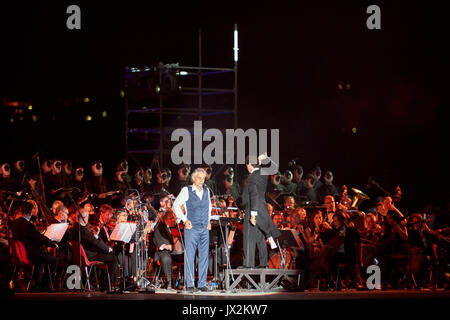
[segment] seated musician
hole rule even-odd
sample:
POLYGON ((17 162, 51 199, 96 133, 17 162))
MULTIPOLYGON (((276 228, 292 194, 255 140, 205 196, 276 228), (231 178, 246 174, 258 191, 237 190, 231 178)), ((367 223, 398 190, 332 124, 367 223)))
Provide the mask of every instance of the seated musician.
POLYGON ((99 236, 102 241, 107 245, 110 241, 110 236, 113 230, 112 227, 111 223, 111 219, 113 216, 113 208, 108 204, 105 204, 101 205, 98 211, 99 218, 98 218, 100 230, 99 236))
POLYGON ((406 226, 403 225, 400 218, 396 212, 391 210, 387 212, 387 214, 383 228, 383 233, 377 255, 380 263, 382 287, 387 288, 392 285, 393 289, 397 287, 398 282, 400 275, 400 268, 406 265, 407 261, 406 260, 407 253, 404 245, 408 238, 408 234, 406 226))
POLYGON ((377 223, 381 226, 383 226, 384 225, 385 217, 387 213, 387 210, 384 209, 384 206, 383 201, 380 201, 376 203, 376 208, 375 215, 376 213, 377 223))
POLYGON ((321 247, 323 243, 321 243, 321 239, 320 235, 324 232, 331 229, 331 227, 323 218, 323 213, 319 210, 315 210, 312 214, 308 225, 305 229, 306 241, 310 248, 310 250, 313 254, 313 256, 317 255, 317 254, 321 247))
POLYGON ((333 216, 336 212, 337 211, 336 208, 335 198, 331 195, 327 195, 323 198, 323 202, 326 209, 326 220, 331 226, 332 222, 333 216))
POLYGON ((157 249, 153 241, 154 231, 158 221, 160 221, 161 217, 163 216, 165 212, 170 211, 172 211, 172 204, 171 195, 164 192, 160 199, 160 206, 157 215, 152 217, 152 223, 150 226, 148 237, 148 253, 149 257, 154 257, 157 249))
POLYGON ((31 220, 33 205, 27 202, 15 209, 16 219, 11 224, 11 230, 14 241, 15 240, 21 241, 27 250, 28 257, 32 263, 36 266, 35 271, 35 275, 33 275, 35 282, 34 290, 42 290, 41 284, 45 270, 43 266, 48 265, 53 276, 56 270, 58 263, 58 258, 41 250, 41 246, 53 248, 58 248, 58 245, 40 233, 30 221, 31 220))
MULTIPOLYGON (((328 247, 328 252, 329 258, 322 261, 331 265, 327 266, 322 266, 329 271, 327 275, 328 280, 330 280, 330 275, 334 276, 337 272, 338 264, 343 263, 348 267, 345 269, 350 277, 350 286, 356 286, 356 276, 355 271, 357 264, 357 252, 358 254, 357 246, 361 240, 359 234, 354 227, 349 227, 345 215, 338 211, 333 217, 333 228, 324 232, 321 236, 324 243, 324 248, 328 247)), ((341 286, 339 282, 337 286, 341 286)))
POLYGON ((295 209, 296 203, 295 205, 295 200, 294 196, 290 195, 286 195, 288 196, 284 196, 284 211, 291 211, 295 209))
POLYGON ((155 261, 159 260, 167 279, 167 287, 168 289, 172 288, 172 261, 176 261, 182 263, 184 260, 184 255, 182 249, 179 245, 180 243, 180 238, 172 236, 171 228, 176 227, 176 219, 175 214, 171 211, 166 211, 163 216, 161 221, 158 222, 155 229, 153 239, 155 246, 156 244, 157 251, 155 255, 155 261))
POLYGON ((286 220, 287 228, 295 230, 300 240, 302 247, 299 249, 293 249, 294 254, 295 258, 295 269, 304 269, 307 267, 308 253, 309 255, 307 244, 307 237, 305 232, 306 214, 306 210, 299 207, 294 210, 288 215, 286 220))
POLYGON ((436 249, 439 242, 438 238, 435 233, 428 226, 423 219, 422 215, 418 213, 410 215, 410 225, 408 229, 408 242, 411 248, 411 264, 412 272, 417 273, 417 276, 416 280, 421 284, 425 283, 426 271, 429 268, 435 267, 437 262, 436 249))
MULTIPOLYGON (((69 243, 70 236, 70 232, 67 230, 63 237, 58 245, 60 250, 56 253, 59 259, 59 265, 63 268, 67 267, 70 263, 72 258, 69 243)), ((55 215, 51 217, 50 222, 52 224, 65 223, 69 223, 68 218, 69 212, 67 208, 63 205, 57 207, 55 211, 55 215)))
POLYGON ((90 216, 91 221, 93 219, 99 220, 98 219, 95 209, 94 205, 90 202, 88 201, 84 203, 83 204, 82 208, 86 211, 87 211, 90 216))
POLYGON ((76 222, 72 229, 71 235, 71 239, 75 241, 79 241, 79 237, 78 230, 80 230, 81 236, 81 244, 83 247, 89 260, 92 261, 100 261, 105 263, 108 265, 108 269, 110 276, 111 281, 113 285, 116 285, 118 274, 118 262, 116 257, 112 253, 113 249, 105 244, 100 238, 96 238, 89 230, 87 227, 89 220, 89 214, 85 210, 81 209, 81 218, 77 213, 73 216, 76 222))
POLYGON ((382 230, 381 226, 377 223, 377 218, 374 214, 370 213, 367 213, 364 220, 365 224, 365 229, 362 235, 365 239, 378 242, 380 239, 381 234, 382 230))
POLYGON ((276 213, 272 215, 272 220, 276 228, 277 227, 279 230, 280 228, 281 230, 284 225, 284 221, 283 217, 280 213, 276 213))
POLYGON ((129 243, 125 243, 120 241, 111 241, 110 236, 117 224, 129 222, 129 216, 126 210, 118 210, 114 225, 111 218, 112 210, 110 213, 111 206, 105 204, 101 210, 102 212, 102 217, 103 225, 100 226, 101 228, 99 235, 102 239, 107 241, 105 243, 113 248, 113 254, 117 257, 119 265, 120 265, 123 271, 123 276, 129 285, 134 285, 135 281, 132 276, 135 275, 136 255, 135 245, 136 241, 136 232, 132 235, 129 243))

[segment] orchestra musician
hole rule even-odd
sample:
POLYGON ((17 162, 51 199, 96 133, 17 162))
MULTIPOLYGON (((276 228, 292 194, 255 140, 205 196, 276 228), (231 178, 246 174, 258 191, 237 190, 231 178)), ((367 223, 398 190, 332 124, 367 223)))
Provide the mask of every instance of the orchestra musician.
POLYGON ((292 171, 288 170, 285 170, 283 173, 280 186, 282 191, 281 194, 295 194, 295 193, 297 189, 297 184, 293 182, 293 175, 292 171))
POLYGON ((110 222, 112 222, 113 212, 113 207, 108 204, 102 204, 98 210, 98 216, 100 232, 99 231, 99 236, 101 239, 105 244, 111 245, 111 243, 110 236, 115 226, 115 225, 110 222))
MULTIPOLYGON (((50 271, 53 277, 58 265, 58 258, 41 250, 41 246, 52 248, 59 248, 57 244, 53 242, 45 236, 40 233, 30 221, 32 214, 33 207, 31 203, 25 202, 15 209, 16 219, 12 222, 10 227, 14 241, 15 240, 21 241, 27 250, 27 254, 30 260, 35 266, 35 273, 33 277, 35 284, 34 290, 38 291, 43 289, 41 282, 44 274, 44 266, 47 265, 50 267, 50 271)), ((53 290, 53 287, 48 289, 53 290)))
POLYGON ((317 193, 320 201, 325 201, 324 197, 328 195, 330 195, 334 197, 339 197, 340 193, 338 188, 333 184, 334 177, 332 172, 331 171, 327 171, 323 177, 323 179, 325 183, 317 189, 317 193))
POLYGON ((397 281, 400 275, 400 268, 402 264, 406 263, 406 253, 404 245, 408 238, 408 233, 406 225, 402 223, 402 220, 396 211, 387 209, 388 210, 383 228, 383 235, 380 244, 377 248, 377 256, 379 260, 379 264, 381 271, 381 280, 383 289, 389 287, 396 288, 398 284, 397 281))
POLYGON ((303 189, 299 190, 298 196, 303 200, 315 203, 319 203, 319 201, 316 190, 314 187, 315 181, 315 177, 311 174, 307 174, 305 178, 305 184, 303 189))
POLYGON ((212 178, 212 166, 210 165, 205 165, 207 164, 203 165, 203 169, 205 170, 206 174, 205 181, 205 185, 211 190, 213 194, 218 194, 217 185, 216 181, 212 178))
MULTIPOLYGON (((317 262, 312 269, 317 274, 325 276, 327 286, 330 286, 332 280, 336 281, 335 276, 337 273, 338 264, 344 264, 348 267, 344 269, 346 270, 351 282, 350 286, 356 286, 356 276, 355 271, 357 263, 357 246, 360 241, 359 233, 353 227, 349 227, 345 216, 342 212, 338 212, 333 215, 332 229, 327 230, 320 235, 323 242, 323 246, 320 250, 318 257, 317 262)), ((341 283, 337 283, 337 287, 340 287, 341 283)))
POLYGON ((178 220, 182 220, 184 224, 185 254, 185 277, 188 291, 195 291, 194 282, 194 260, 197 248, 199 253, 198 264, 198 289, 202 291, 208 291, 210 290, 206 285, 207 272, 208 268, 209 244, 209 232, 211 229, 211 225, 210 221, 212 208, 210 191, 205 184, 206 172, 203 168, 198 168, 192 173, 193 185, 183 188, 173 204, 174 211, 178 220), (183 213, 181 206, 184 206, 186 214, 183 213))
POLYGON ((422 214, 418 213, 415 213, 410 216, 410 222, 408 230, 408 242, 411 248, 411 272, 413 272, 420 285, 425 284, 426 270, 435 268, 437 264, 437 250, 439 243, 438 232, 430 229, 424 220, 422 214))
POLYGON ((17 184, 17 181, 12 177, 11 176, 11 168, 9 164, 10 163, 0 161, 0 190, 14 192, 20 191, 17 184))
POLYGON ((179 237, 174 237, 170 228, 176 227, 176 217, 172 210, 166 210, 164 213, 160 221, 156 225, 153 238, 154 243, 157 249, 155 256, 155 261, 160 261, 162 269, 163 270, 167 280, 167 289, 172 289, 172 261, 176 261, 182 263, 184 259, 183 251, 178 248, 177 244, 180 240, 179 237))
POLYGON ((128 198, 129 189, 131 189, 130 184, 126 181, 128 166, 122 164, 117 167, 115 172, 113 182, 112 180, 111 188, 120 192, 116 194, 111 197, 112 200, 111 205, 115 208, 124 207, 127 196, 128 198))
POLYGON ((166 186, 168 179, 168 174, 166 170, 164 169, 160 169, 160 171, 156 173, 156 181, 153 182, 150 186, 150 193, 155 194, 159 194, 166 190, 166 186))
POLYGON ((60 160, 53 160, 51 164, 51 170, 47 176, 45 184, 47 195, 46 199, 48 204, 52 204, 54 200, 61 200, 64 204, 68 202, 66 190, 61 190, 67 187, 65 178, 62 174, 62 164, 60 160))
POLYGON ((177 176, 173 179, 171 180, 169 185, 170 191, 174 194, 179 194, 182 188, 191 184, 192 184, 192 182, 190 176, 190 165, 186 164, 180 164, 177 169, 177 176))
POLYGON ((103 175, 103 165, 101 161, 97 160, 92 163, 91 168, 92 175, 86 179, 86 183, 85 186, 88 193, 97 195, 94 205, 98 207, 106 201, 107 193, 109 188, 107 179, 103 175))
POLYGON ((135 189, 136 190, 142 195, 145 193, 144 172, 144 170, 140 167, 136 167, 133 171, 133 178, 130 182, 129 184, 131 189, 135 189))
POLYGON ((89 230, 87 226, 89 221, 89 213, 82 209, 81 212, 73 215, 75 222, 71 230, 71 239, 75 241, 79 241, 79 237, 78 230, 80 230, 81 236, 81 244, 83 247, 89 260, 94 261, 100 261, 106 263, 108 266, 108 270, 110 277, 113 286, 117 285, 118 271, 118 260, 113 254, 113 249, 105 244, 100 238, 96 238, 89 230))
POLYGON ((69 183, 69 186, 73 188, 78 188, 74 190, 78 191, 77 192, 73 194, 73 199, 74 197, 75 201, 80 197, 86 192, 86 186, 84 176, 84 168, 80 165, 75 165, 73 168, 73 174, 69 183))

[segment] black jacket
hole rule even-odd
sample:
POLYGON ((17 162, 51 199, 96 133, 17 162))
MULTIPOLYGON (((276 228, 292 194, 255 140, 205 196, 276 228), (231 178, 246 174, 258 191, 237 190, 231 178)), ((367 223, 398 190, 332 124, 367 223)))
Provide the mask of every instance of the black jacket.
MULTIPOLYGON (((81 243, 85 251, 88 258, 90 258, 98 252, 103 253, 109 253, 109 248, 99 237, 98 239, 88 230, 86 226, 81 226, 80 233, 81 231, 81 243)), ((75 224, 72 229, 71 235, 71 239, 78 242, 78 231, 79 225, 75 224)))
POLYGON ((40 253, 40 247, 43 245, 54 248, 57 246, 52 241, 40 233, 33 224, 28 221, 25 218, 21 217, 11 222, 11 230, 13 237, 13 239, 21 241, 24 245, 31 258, 32 258, 40 253))
POLYGON ((261 170, 255 170, 248 176, 247 183, 242 194, 242 200, 245 207, 245 220, 250 219, 251 211, 257 211, 256 223, 261 230, 265 233, 266 237, 272 236, 276 238, 280 236, 280 231, 275 226, 270 216, 265 198, 265 193, 267 185, 268 176, 261 175, 261 170))
POLYGON ((165 223, 161 221, 160 220, 155 227, 155 229, 153 237, 153 241, 157 248, 164 244, 169 244, 174 245, 174 240, 172 235, 169 229, 165 223))

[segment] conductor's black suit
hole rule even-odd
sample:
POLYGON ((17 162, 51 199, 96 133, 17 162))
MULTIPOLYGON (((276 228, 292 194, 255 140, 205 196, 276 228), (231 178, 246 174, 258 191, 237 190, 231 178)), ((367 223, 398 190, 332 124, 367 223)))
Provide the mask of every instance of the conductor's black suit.
POLYGON ((244 228, 243 236, 244 254, 245 255, 244 266, 252 268, 255 266, 255 249, 258 248, 259 258, 259 266, 263 267, 267 266, 268 260, 268 256, 266 242, 266 238, 271 236, 275 238, 279 237, 280 232, 275 226, 269 214, 267 204, 265 201, 265 193, 267 185, 268 176, 262 175, 259 168, 254 168, 247 179, 247 183, 243 191, 242 198, 243 204, 245 205, 244 228), (256 217, 256 224, 254 227, 250 221, 251 213, 257 214, 256 217))

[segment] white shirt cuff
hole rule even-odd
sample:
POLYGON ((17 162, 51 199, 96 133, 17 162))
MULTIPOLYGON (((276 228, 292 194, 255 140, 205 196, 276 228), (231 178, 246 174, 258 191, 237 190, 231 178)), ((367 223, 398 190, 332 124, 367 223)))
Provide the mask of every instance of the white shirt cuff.
POLYGON ((251 216, 257 216, 258 215, 257 211, 251 211, 251 216))

